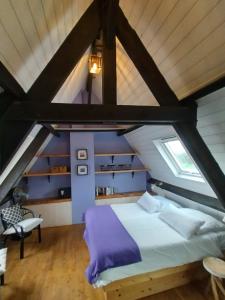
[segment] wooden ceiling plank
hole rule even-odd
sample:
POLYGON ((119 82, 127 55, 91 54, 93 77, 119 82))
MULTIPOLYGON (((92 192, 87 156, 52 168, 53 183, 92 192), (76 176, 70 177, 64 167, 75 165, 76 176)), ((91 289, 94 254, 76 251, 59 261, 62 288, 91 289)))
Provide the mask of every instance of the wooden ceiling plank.
POLYGON ((88 47, 93 41, 96 37, 99 31, 100 27, 100 19, 98 9, 98 5, 95 0, 89 7, 80 19, 66 39, 42 72, 32 86, 28 92, 28 98, 33 101, 50 102, 56 94, 62 85, 82 56, 88 47))
POLYGON ((222 88, 225 87, 225 75, 217 80, 203 87, 197 91, 180 100, 183 103, 187 103, 191 102, 195 100, 197 100, 222 88))

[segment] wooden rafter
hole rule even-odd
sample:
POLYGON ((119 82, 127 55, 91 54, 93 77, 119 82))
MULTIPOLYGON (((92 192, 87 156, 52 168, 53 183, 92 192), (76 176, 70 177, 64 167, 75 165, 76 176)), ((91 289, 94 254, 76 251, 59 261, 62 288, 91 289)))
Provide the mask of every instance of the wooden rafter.
MULTIPOLYGON (((120 8, 119 7, 117 15, 117 35, 120 41, 146 83, 160 105, 178 105, 178 100, 175 94, 171 89, 157 67, 154 61, 146 49, 138 36, 131 26, 120 8)), ((225 191, 224 187, 225 181, 225 176, 211 153, 198 132, 194 123, 179 122, 181 123, 172 124, 174 128, 197 164, 199 168, 214 191, 221 203, 225 206, 225 191)))
POLYGON ((119 7, 117 14, 117 24, 116 28, 117 32, 117 36, 121 43, 142 77, 145 82, 161 106, 164 105, 177 105, 177 98, 175 94, 172 90, 168 85, 166 81, 160 72, 154 61, 151 57, 140 39, 135 31, 130 25, 124 14, 119 7))
MULTIPOLYGON (((32 101, 51 102, 53 98, 77 63, 85 51, 97 36, 100 28, 100 20, 98 8, 98 4, 95 0, 89 7, 68 36, 32 86, 26 95, 16 82, 16 81, 6 69, 2 66, 0 73, 1 76, 0 81, 3 87, 7 87, 10 91, 20 97, 21 101, 25 99, 32 101)), ((0 140, 5 142, 0 144, 0 171, 1 173, 12 157, 31 129, 34 124, 33 122, 8 122, 6 123, 1 120, 0 127, 0 140)))
POLYGON ((116 33, 115 25, 116 15, 118 8, 119 0, 102 0, 102 16, 103 38, 103 63, 102 86, 102 92, 103 104, 116 105, 117 101, 117 86, 116 65, 116 48, 115 31, 116 33))
POLYGON ((16 97, 24 97, 25 95, 25 93, 23 89, 20 85, 7 69, 0 61, 0 86, 4 88, 3 89, 9 92, 16 97))
POLYGON ((194 111, 188 107, 174 106, 176 107, 142 106, 114 105, 100 105, 64 104, 58 103, 50 104, 25 102, 27 103, 18 102, 13 104, 4 116, 6 121, 15 120, 23 120, 30 121, 35 120, 39 122, 50 123, 76 123, 81 124, 85 123, 94 124, 140 124, 150 124, 153 122, 159 124, 172 124, 178 122, 194 122, 196 119, 196 115, 194 111))
POLYGON ((92 43, 95 39, 99 32, 100 28, 100 21, 98 9, 98 5, 95 0, 89 7, 72 30, 61 46, 50 61, 37 79, 32 86, 28 92, 28 98, 33 101, 51 102, 53 98, 56 94, 73 69, 80 59, 86 50, 92 43))
POLYGON ((25 151, 17 163, 13 168, 9 175, 6 178, 0 186, 0 202, 4 199, 10 190, 16 183, 20 177, 21 175, 25 170, 27 166, 39 149, 49 134, 49 133, 48 129, 44 128, 42 128, 26 150, 25 151))

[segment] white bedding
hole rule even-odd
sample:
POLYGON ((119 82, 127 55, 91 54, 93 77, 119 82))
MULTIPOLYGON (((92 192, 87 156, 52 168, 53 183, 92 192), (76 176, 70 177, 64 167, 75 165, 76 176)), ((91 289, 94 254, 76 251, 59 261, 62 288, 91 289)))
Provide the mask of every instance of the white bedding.
POLYGON ((134 264, 109 269, 101 273, 98 280, 95 284, 96 288, 102 286, 116 280, 135 275, 161 269, 168 267, 173 267, 200 260, 206 256, 213 256, 222 257, 221 249, 225 249, 225 232, 210 233, 195 237, 189 240, 184 239, 183 237, 161 220, 158 217, 158 213, 149 214, 136 203, 129 204, 111 205, 112 208, 128 232, 136 242, 141 252, 142 261, 134 264))

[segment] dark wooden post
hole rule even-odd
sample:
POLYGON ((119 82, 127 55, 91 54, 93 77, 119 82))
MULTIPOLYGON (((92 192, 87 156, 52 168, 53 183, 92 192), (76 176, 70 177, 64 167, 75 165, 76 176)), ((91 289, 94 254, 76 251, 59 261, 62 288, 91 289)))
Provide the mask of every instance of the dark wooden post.
POLYGON ((115 30, 115 26, 116 16, 119 0, 101 0, 102 8, 102 15, 103 37, 103 62, 102 85, 102 90, 103 104, 116 105, 117 101, 117 87, 116 64, 116 49, 115 30))

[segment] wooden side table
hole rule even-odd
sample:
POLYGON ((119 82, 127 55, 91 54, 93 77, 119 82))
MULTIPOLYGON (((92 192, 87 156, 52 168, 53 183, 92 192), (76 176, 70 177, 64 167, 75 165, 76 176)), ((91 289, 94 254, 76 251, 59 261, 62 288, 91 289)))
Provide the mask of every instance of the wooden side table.
POLYGON ((223 286, 223 279, 225 279, 225 261, 224 261, 221 259, 213 257, 207 257, 203 259, 203 265, 207 272, 211 274, 211 285, 213 293, 214 298, 215 300, 219 300, 219 299, 218 288, 224 297, 225 297, 225 289, 223 286))

